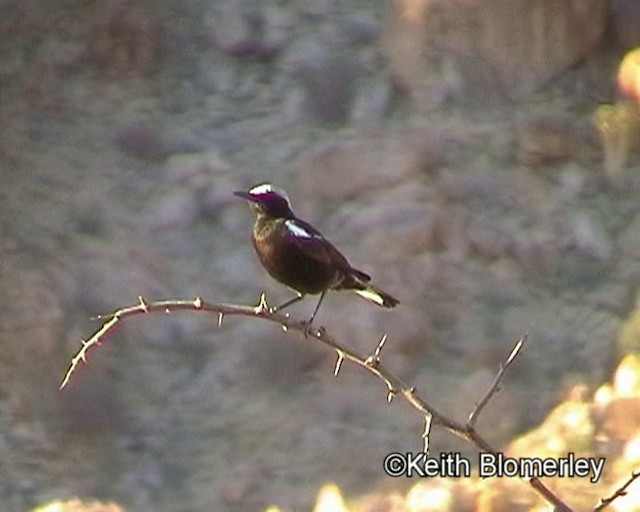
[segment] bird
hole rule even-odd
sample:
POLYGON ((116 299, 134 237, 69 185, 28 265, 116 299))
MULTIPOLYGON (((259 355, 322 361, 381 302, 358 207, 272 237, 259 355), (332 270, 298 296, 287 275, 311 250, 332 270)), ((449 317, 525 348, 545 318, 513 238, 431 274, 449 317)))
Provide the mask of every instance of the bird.
POLYGON ((313 226, 295 215, 288 197, 284 190, 268 182, 253 186, 249 191, 234 191, 235 195, 248 201, 252 209, 257 214, 251 237, 254 248, 261 263, 271 277, 296 292, 297 296, 276 307, 270 308, 271 312, 281 310, 309 295, 321 294, 307 325, 310 327, 328 290, 351 290, 372 303, 385 308, 394 308, 400 301, 372 284, 368 274, 351 266, 346 257, 313 226))

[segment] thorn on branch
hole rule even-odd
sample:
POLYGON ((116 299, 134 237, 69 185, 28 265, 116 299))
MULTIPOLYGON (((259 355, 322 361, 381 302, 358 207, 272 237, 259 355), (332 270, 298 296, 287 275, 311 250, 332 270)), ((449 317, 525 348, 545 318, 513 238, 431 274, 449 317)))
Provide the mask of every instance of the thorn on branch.
POLYGON ((344 356, 343 352, 338 350, 337 352, 338 356, 335 366, 334 371, 334 377, 337 377, 340 370, 343 362, 344 360, 344 356))
POLYGON ((218 316, 218 328, 221 328, 223 323, 224 315, 224 313, 220 312, 218 316))
POLYGON ((391 388, 389 388, 387 395, 387 403, 390 404, 397 393, 397 391, 391 388))
MULTIPOLYGON (((198 310, 203 308, 202 307, 203 302, 201 298, 202 297, 196 297, 193 302, 194 307, 198 310)), ((221 315, 223 314, 221 313, 220 313, 221 315)))
POLYGON ((425 428, 423 432, 422 437, 424 441, 423 451, 426 457, 429 452, 430 433, 433 419, 433 415, 429 414, 430 415, 425 415, 425 428))
POLYGON ((141 309, 144 313, 148 313, 149 312, 148 307, 148 305, 144 298, 142 296, 138 296, 138 304, 141 309))
POLYGON ((365 359, 365 364, 370 366, 375 367, 380 364, 381 360, 380 355, 383 348, 387 339, 387 334, 384 334, 379 342, 376 347, 374 353, 365 359))
POLYGON ((256 315, 262 315, 266 312, 272 312, 268 306, 266 298, 266 293, 262 292, 260 296, 258 305, 255 307, 255 311, 256 315))

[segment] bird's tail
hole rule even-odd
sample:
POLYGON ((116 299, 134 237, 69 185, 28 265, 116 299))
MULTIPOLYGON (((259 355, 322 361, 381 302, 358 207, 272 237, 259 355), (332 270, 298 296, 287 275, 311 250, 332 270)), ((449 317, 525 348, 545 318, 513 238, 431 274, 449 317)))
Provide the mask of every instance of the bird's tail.
POLYGON ((359 295, 369 301, 379 306, 387 308, 392 308, 399 304, 398 300, 384 291, 370 284, 363 283, 362 288, 354 288, 354 291, 359 295))
POLYGON ((392 308, 399 304, 398 300, 389 294, 371 284, 369 275, 352 267, 349 273, 339 287, 342 289, 352 289, 356 293, 367 300, 381 307, 392 308))

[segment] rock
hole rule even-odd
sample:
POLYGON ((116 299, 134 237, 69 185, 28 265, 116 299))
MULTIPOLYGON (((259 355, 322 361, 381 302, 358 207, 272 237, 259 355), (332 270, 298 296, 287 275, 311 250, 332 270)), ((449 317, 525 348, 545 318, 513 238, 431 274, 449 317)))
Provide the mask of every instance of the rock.
POLYGON ((632 46, 636 46, 640 45, 640 3, 636 0, 609 0, 609 11, 611 22, 615 36, 619 44, 626 48, 632 46))
POLYGON ((429 108, 450 97, 460 102, 489 103, 496 98, 519 98, 540 88, 550 80, 588 54, 600 41, 606 25, 606 0, 511 0, 445 1, 417 2, 409 0, 397 0, 389 4, 384 30, 384 50, 393 76, 397 83, 406 89, 420 107, 429 108))
POLYGON ((231 170, 231 165, 215 150, 199 153, 193 153, 177 154, 168 159, 166 167, 166 175, 168 180, 177 184, 180 183, 185 184, 195 192, 200 191, 209 187, 213 176, 217 175, 219 176, 223 175, 231 170))
POLYGON ((207 23, 212 31, 215 44, 222 51, 234 57, 256 57, 266 59, 274 57, 283 48, 290 37, 293 23, 291 18, 287 11, 277 6, 266 6, 260 8, 242 3, 234 2, 225 3, 222 12, 216 13, 207 23))
POLYGON ((379 22, 369 13, 363 12, 347 16, 345 23, 345 29, 347 41, 349 45, 358 44, 365 44, 374 42, 379 35, 380 31, 379 22))
POLYGON ((640 279, 640 216, 636 216, 619 236, 617 241, 620 249, 620 254, 623 264, 619 270, 621 282, 638 282, 640 279))
POLYGON ((149 75, 156 70, 165 54, 163 50, 165 33, 162 24, 152 10, 141 7, 134 2, 118 0, 110 2, 96 2, 92 16, 94 22, 90 30, 85 58, 87 62, 115 80, 123 75, 149 75))
POLYGON ((587 257, 595 260, 606 261, 614 254, 614 245, 610 235, 606 232, 604 226, 585 211, 576 214, 572 222, 571 243, 577 252, 587 257))
POLYGON ((640 139, 640 110, 630 102, 622 101, 615 104, 602 104, 596 110, 593 117, 594 126, 597 131, 603 149, 603 166, 604 172, 611 185, 621 188, 629 178, 627 170, 631 151, 636 141, 640 139))
POLYGON ((273 57, 281 52, 291 37, 294 21, 290 15, 288 10, 275 6, 265 6, 262 36, 260 43, 260 52, 263 57, 273 57))
POLYGON ((150 222, 154 228, 161 229, 174 229, 187 228, 193 225, 198 219, 198 209, 190 191, 184 188, 174 190, 169 190, 154 202, 153 207, 150 213, 150 222))
POLYGON ((116 141, 118 146, 123 152, 129 156, 143 160, 151 160, 160 159, 166 156, 169 151, 163 134, 151 124, 143 121, 138 121, 126 125, 119 130, 116 136, 116 141))
POLYGON ((331 55, 325 54, 319 58, 305 62, 296 70, 295 77, 305 93, 305 108, 311 118, 322 122, 339 123, 346 121, 353 101, 356 81, 360 72, 360 65, 352 55, 331 55))
POLYGON ((443 160, 446 147, 444 135, 427 128, 409 128, 404 130, 366 133, 354 138, 329 143, 311 152, 303 157, 297 183, 301 194, 319 199, 334 200, 342 200, 361 195, 367 191, 388 187, 438 167, 443 160))
POLYGON ((552 117, 544 116, 526 120, 518 126, 517 135, 517 160, 524 165, 539 166, 557 165, 567 161, 574 155, 576 143, 573 139, 569 120, 552 117))
POLYGON ((229 2, 224 4, 224 8, 221 12, 215 13, 208 23, 213 33, 216 46, 222 51, 234 57, 241 57, 252 56, 257 53, 259 44, 258 24, 255 18, 250 16, 239 2, 229 2))
POLYGON ((389 109, 393 94, 390 83, 386 80, 376 80, 372 81, 367 81, 357 94, 353 107, 350 114, 351 121, 358 124, 364 124, 377 121, 383 118, 389 109))
POLYGON ((587 183, 587 177, 584 169, 574 165, 568 165, 562 169, 558 176, 558 182, 559 186, 558 195, 558 201, 564 204, 571 204, 579 200, 580 196, 584 193, 587 183))
POLYGON ((467 230, 468 241, 470 249, 476 254, 484 258, 493 259, 497 259, 505 257, 509 252, 512 241, 512 235, 504 230, 499 229, 497 226, 480 218, 472 217, 469 222, 467 230))
POLYGON ((382 260, 392 262, 413 255, 417 255, 427 250, 436 250, 438 243, 437 223, 439 212, 425 200, 421 203, 405 198, 397 197, 393 200, 383 201, 377 201, 373 204, 359 208, 354 212, 349 220, 349 224, 355 223, 359 228, 356 233, 360 232, 358 245, 366 250, 366 254, 375 254, 378 247, 386 247, 384 254, 379 256, 382 260))
POLYGON ((326 18, 330 13, 334 2, 331 0, 300 0, 296 2, 297 7, 302 15, 315 20, 326 18))
POLYGON ((240 187, 229 174, 231 167, 228 161, 221 156, 217 150, 212 150, 200 153, 188 153, 172 155, 167 162, 165 173, 168 184, 167 189, 153 204, 151 210, 152 224, 157 227, 187 227, 197 222, 202 215, 215 215, 220 209, 233 201, 233 197, 229 192, 240 187))

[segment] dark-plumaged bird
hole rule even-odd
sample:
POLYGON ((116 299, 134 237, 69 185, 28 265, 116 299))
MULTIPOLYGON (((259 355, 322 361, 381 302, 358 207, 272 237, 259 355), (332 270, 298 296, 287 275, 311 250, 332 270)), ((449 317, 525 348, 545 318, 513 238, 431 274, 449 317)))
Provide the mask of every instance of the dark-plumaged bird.
POLYGON ((392 308, 399 304, 398 300, 370 283, 371 278, 368 274, 351 266, 343 254, 316 229, 308 223, 296 217, 292 210, 290 202, 285 192, 269 183, 253 186, 248 192, 238 191, 233 194, 247 200, 257 215, 252 234, 252 242, 260 261, 271 277, 295 291, 298 296, 271 310, 282 309, 302 299, 306 295, 320 294, 320 298, 308 323, 312 323, 327 291, 332 290, 352 290, 369 301, 381 307, 392 308))

